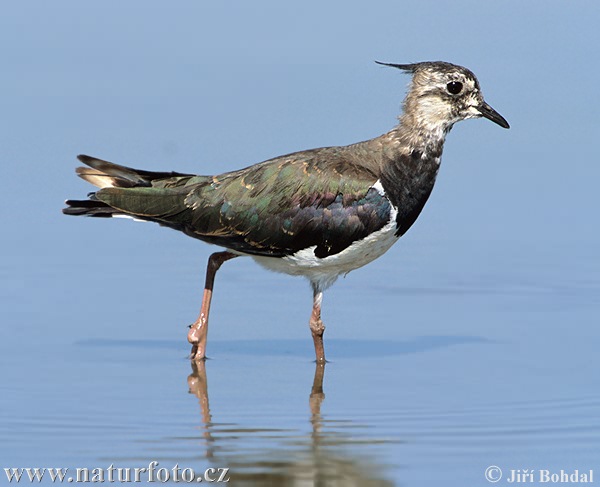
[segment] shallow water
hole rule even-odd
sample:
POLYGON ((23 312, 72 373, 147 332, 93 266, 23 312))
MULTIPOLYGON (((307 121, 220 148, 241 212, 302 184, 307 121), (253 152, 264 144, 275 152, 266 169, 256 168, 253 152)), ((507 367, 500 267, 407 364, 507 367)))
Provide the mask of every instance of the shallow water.
MULTIPOLYGON (((486 485, 485 469, 496 464, 508 477, 513 469, 585 471, 596 468, 600 441, 600 397, 595 386, 599 359, 596 352, 599 282, 585 272, 584 252, 572 262, 576 275, 560 272, 551 277, 535 266, 519 268, 518 282, 499 265, 494 273, 465 275, 455 285, 427 276, 412 276, 413 287, 391 279, 401 253, 336 285, 324 313, 329 324, 325 342, 329 363, 324 367, 316 366, 305 320, 311 294, 303 281, 264 272, 248 260, 237 261, 218 277, 206 366, 198 368, 186 360, 185 326, 165 313, 179 297, 193 277, 178 267, 179 257, 158 258, 154 267, 176 275, 164 299, 135 304, 137 297, 153 290, 143 266, 95 276, 95 284, 68 290, 68 308, 55 305, 65 295, 58 289, 45 291, 50 308, 28 308, 14 295, 3 331, 1 364, 8 373, 2 383, 0 429, 5 467, 146 467, 155 460, 161 468, 227 468, 233 485, 486 485), (88 298, 97 303, 111 298, 102 291, 112 282, 110 293, 122 297, 103 307, 89 308, 88 298), (124 299, 136 275, 134 299, 124 299), (39 341, 28 333, 37 329, 39 341)), ((60 266, 64 275, 77 271, 60 266)), ((47 266, 48 277, 59 271, 47 266)), ((35 284, 24 275, 24 286, 35 284)), ((36 283, 47 284, 37 273, 36 283)))
POLYGON ((118 11, 108 4, 58 0, 54 2, 6 2, 1 17, 0 161, 2 169, 0 251, 0 485, 7 484, 2 468, 30 467, 95 468, 168 468, 229 468, 230 485, 317 486, 490 486, 485 473, 510 478, 511 471, 534 472, 539 486, 539 470, 593 472, 600 482, 600 393, 598 387, 600 328, 599 192, 597 64, 600 11, 595 3, 537 2, 457 2, 442 10, 437 2, 381 1, 374 9, 361 2, 304 2, 301 9, 273 0, 260 8, 251 2, 121 1, 118 11), (408 80, 407 75, 372 64, 373 59, 398 63, 442 59, 465 65, 477 73, 487 101, 512 124, 508 132, 483 119, 459 123, 449 135, 436 187, 415 226, 382 258, 340 280, 324 297, 325 347, 329 361, 323 370, 315 366, 308 325, 312 293, 304 280, 268 273, 245 258, 226 263, 217 275, 205 369, 194 369, 188 360, 187 325, 197 317, 206 258, 214 248, 150 224, 63 217, 60 212, 64 199, 84 197, 92 188, 74 176, 75 154, 86 153, 142 169, 217 174, 296 150, 350 143, 379 135, 393 127, 408 80))

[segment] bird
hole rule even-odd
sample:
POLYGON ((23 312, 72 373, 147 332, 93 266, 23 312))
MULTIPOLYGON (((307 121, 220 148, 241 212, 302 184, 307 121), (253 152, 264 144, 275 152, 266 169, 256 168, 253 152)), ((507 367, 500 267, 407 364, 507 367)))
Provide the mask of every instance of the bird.
POLYGON ((466 119, 483 117, 508 130, 510 124, 485 101, 475 74, 467 68, 447 62, 437 61, 398 64, 374 61, 380 65, 400 69, 411 77, 397 125, 383 135, 346 146, 329 146, 286 154, 237 170, 216 175, 208 175, 140 170, 84 155, 77 157, 85 165, 76 169, 77 175, 98 188, 84 200, 67 200, 63 214, 105 218, 126 217, 159 224, 225 249, 211 254, 208 260, 200 315, 189 328, 187 339, 192 346, 190 358, 196 361, 205 360, 210 307, 216 273, 224 262, 247 255, 269 270, 307 278, 312 288, 313 302, 309 323, 317 363, 326 362, 323 340, 325 326, 321 318, 323 294, 338 278, 379 258, 413 225, 430 196, 439 170, 445 138, 455 123, 466 119))

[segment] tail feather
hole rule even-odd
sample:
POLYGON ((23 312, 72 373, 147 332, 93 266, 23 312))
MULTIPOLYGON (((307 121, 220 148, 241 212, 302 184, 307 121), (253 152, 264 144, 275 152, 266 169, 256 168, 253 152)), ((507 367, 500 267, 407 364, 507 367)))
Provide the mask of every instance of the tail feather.
POLYGON ((85 155, 79 155, 78 160, 90 167, 80 167, 76 169, 77 174, 83 179, 92 184, 100 188, 115 187, 127 188, 140 187, 148 187, 152 186, 152 181, 158 179, 165 179, 173 177, 193 176, 190 174, 186 174, 174 172, 157 172, 134 169, 85 155))
MULTIPOLYGON (((137 188, 152 187, 154 181, 181 177, 186 179, 194 175, 174 172, 155 172, 135 169, 85 155, 79 155, 78 159, 88 167, 81 166, 76 169, 77 175, 86 181, 101 189, 112 188, 137 188)), ((117 209, 104 202, 99 200, 95 193, 89 193, 89 200, 66 200, 67 207, 62 210, 64 214, 70 215, 100 217, 109 217, 128 216, 144 219, 143 217, 123 209, 117 209)))
POLYGON ((105 203, 92 199, 87 200, 68 200, 64 203, 68 206, 61 211, 67 215, 100 217, 109 218, 114 216, 119 213, 119 212, 105 203))

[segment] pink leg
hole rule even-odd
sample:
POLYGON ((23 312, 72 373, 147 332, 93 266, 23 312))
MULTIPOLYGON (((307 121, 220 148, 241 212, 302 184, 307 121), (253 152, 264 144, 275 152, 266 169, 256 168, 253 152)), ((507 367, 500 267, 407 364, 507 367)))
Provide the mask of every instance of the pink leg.
POLYGON ((314 288, 313 307, 309 324, 313 338, 317 363, 326 363, 323 341, 323 335, 325 328, 325 326, 321 320, 321 307, 323 292, 314 288))
POLYGON ((224 262, 233 258, 237 257, 237 255, 226 251, 214 253, 209 257, 206 274, 205 286, 200 314, 197 319, 190 327, 188 335, 188 340, 192 345, 190 358, 196 360, 204 360, 206 357, 206 349, 209 314, 215 276, 217 271, 224 262))

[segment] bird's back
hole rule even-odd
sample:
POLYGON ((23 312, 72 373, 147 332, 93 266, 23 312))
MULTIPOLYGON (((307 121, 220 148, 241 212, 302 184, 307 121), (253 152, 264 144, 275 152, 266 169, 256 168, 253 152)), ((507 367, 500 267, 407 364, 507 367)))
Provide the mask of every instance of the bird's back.
POLYGON ((159 223, 181 231, 193 237, 237 251, 254 255, 281 256, 292 254, 307 247, 316 246, 315 254, 322 257, 336 253, 388 223, 391 208, 388 200, 372 186, 377 182, 381 155, 373 148, 379 145, 375 140, 344 147, 328 147, 287 154, 243 169, 214 176, 196 176, 178 173, 154 173, 138 171, 91 158, 83 157, 83 162, 92 166, 96 180, 100 169, 111 183, 97 191, 91 198, 103 206, 99 213, 105 216, 109 211, 159 223), (139 182, 131 188, 132 179, 139 182))

